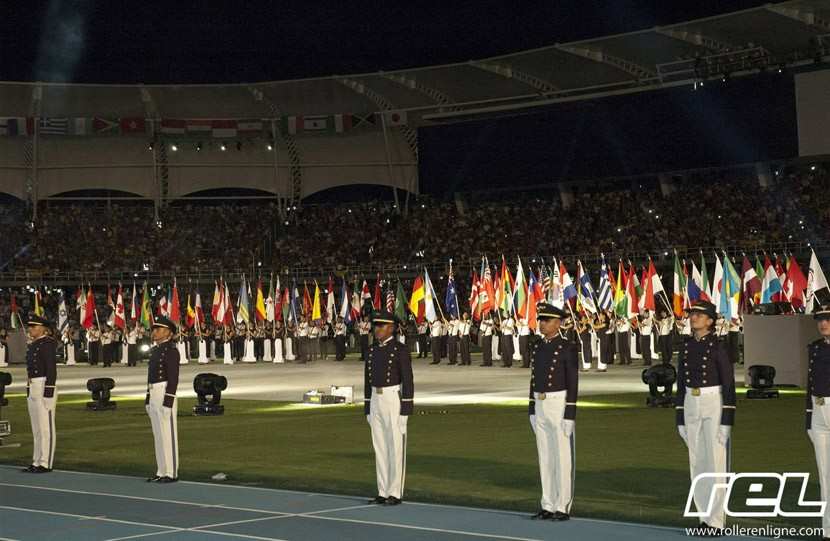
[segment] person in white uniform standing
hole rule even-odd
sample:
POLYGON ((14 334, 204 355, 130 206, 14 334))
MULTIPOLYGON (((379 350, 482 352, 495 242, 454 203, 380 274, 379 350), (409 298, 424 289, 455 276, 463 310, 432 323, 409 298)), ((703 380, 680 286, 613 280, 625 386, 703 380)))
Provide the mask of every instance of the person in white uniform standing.
POLYGON ((384 311, 374 313, 372 318, 375 342, 369 349, 369 357, 364 368, 364 413, 371 430, 376 464, 377 496, 369 503, 391 505, 401 504, 405 481, 407 420, 413 411, 414 385, 411 359, 408 349, 394 338, 396 320, 394 314, 384 311))
POLYGON ((57 370, 56 355, 56 341, 47 333, 51 323, 44 318, 36 315, 30 315, 27 321, 27 331, 31 339, 26 352, 28 381, 27 394, 27 402, 33 437, 33 453, 32 464, 22 471, 32 473, 47 473, 52 471, 56 439, 55 414, 57 396, 56 385, 57 370))
POLYGON ((145 400, 145 407, 150 418, 154 441, 157 470, 155 475, 147 479, 147 482, 170 483, 177 481, 179 464, 177 430, 177 407, 176 394, 179 377, 180 354, 172 340, 177 330, 176 325, 166 317, 160 316, 153 321, 152 338, 155 345, 151 351, 148 368, 148 388, 145 400))
MULTIPOLYGON (((814 316, 820 337, 808 345, 808 379, 806 397, 806 426, 807 434, 813 445, 819 477, 821 500, 827 502, 830 497, 830 305, 825 305, 815 311, 814 316)), ((830 505, 826 505, 822 521, 825 540, 830 534, 830 505)))
MULTIPOLYGON (((675 403, 677 429, 688 449, 691 479, 695 479, 701 473, 725 473, 729 471, 731 458, 731 430, 734 423, 736 399, 734 369, 729 360, 725 345, 713 333, 716 319, 716 307, 709 301, 699 301, 690 308, 690 323, 693 335, 685 339, 678 358, 678 390, 675 403)), ((701 527, 706 529, 708 534, 720 535, 724 526, 725 489, 713 487, 715 483, 727 484, 725 477, 708 477, 695 482, 694 499, 695 505, 701 514, 701 527)))

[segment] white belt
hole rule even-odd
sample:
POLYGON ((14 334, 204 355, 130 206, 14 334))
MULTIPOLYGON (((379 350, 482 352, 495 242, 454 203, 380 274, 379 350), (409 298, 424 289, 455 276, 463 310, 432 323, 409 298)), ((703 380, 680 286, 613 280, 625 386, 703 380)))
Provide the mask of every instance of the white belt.
POLYGON ((721 394, 721 385, 714 385, 716 386, 711 386, 695 388, 687 388, 687 395, 696 396, 711 394, 721 394))
POLYGON ((552 392, 548 392, 542 393, 534 392, 534 396, 536 400, 543 400, 553 398, 565 397, 567 392, 565 389, 561 391, 552 392))
POLYGON ((373 395, 376 394, 383 394, 387 392, 394 392, 400 390, 400 385, 393 385, 395 386, 379 387, 373 387, 373 395))

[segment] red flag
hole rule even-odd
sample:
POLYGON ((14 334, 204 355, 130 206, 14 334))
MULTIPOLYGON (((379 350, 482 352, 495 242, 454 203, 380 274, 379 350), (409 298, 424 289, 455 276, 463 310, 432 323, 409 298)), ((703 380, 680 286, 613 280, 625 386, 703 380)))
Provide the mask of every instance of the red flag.
POLYGON ((373 309, 380 311, 381 307, 382 300, 381 283, 380 275, 378 273, 377 277, 373 301, 373 309))
POLYGON ((655 312, 656 310, 653 287, 653 277, 656 273, 656 270, 651 259, 649 259, 649 265, 644 274, 644 295, 643 308, 655 312))
POLYGON ((312 316, 313 304, 311 296, 308 288, 307 283, 304 282, 303 305, 303 316, 312 316))
POLYGON ((96 316, 95 311, 96 307, 93 292, 91 286, 90 286, 87 293, 86 305, 85 318, 82 324, 85 329, 89 329, 93 327, 93 325, 96 320, 96 316))
MULTIPOLYGON (((775 259, 775 272, 779 279, 779 283, 783 286, 783 285, 786 280, 786 272, 783 268, 780 259, 776 254, 775 259)), ((782 291, 777 293, 773 295, 771 300, 774 302, 780 302, 787 301, 784 294, 783 288, 782 291)))
POLYGON ((212 321, 217 322, 221 320, 219 316, 222 310, 220 310, 223 298, 219 282, 215 281, 215 286, 211 310, 211 315, 212 321))
POLYGON ((783 290, 794 308, 800 308, 805 306, 804 296, 804 292, 807 287, 807 280, 800 268, 794 256, 791 255, 789 262, 786 279, 783 285, 783 290))
POLYGON ((478 287, 479 287, 477 274, 473 270, 471 278, 471 292, 469 300, 470 312, 471 316, 473 320, 480 320, 480 311, 478 287))
POLYGON ((178 325, 181 319, 181 313, 180 308, 178 291, 177 288, 176 281, 174 278, 174 284, 173 284, 171 305, 170 309, 169 316, 172 321, 178 325))
POLYGON ((116 301, 115 308, 115 316, 114 318, 115 326, 123 330, 124 330, 126 326, 125 309, 123 299, 123 293, 121 284, 119 284, 116 301))
POLYGON ((146 132, 146 124, 144 118, 120 118, 120 126, 122 134, 142 134, 146 132))
POLYGON ((196 319, 199 324, 200 328, 204 326, 204 315, 199 291, 196 291, 195 306, 196 319))
POLYGON ((231 301, 229 291, 225 284, 223 284, 224 295, 223 296, 224 314, 222 317, 222 321, 223 325, 228 326, 233 326, 234 320, 233 305, 231 301))

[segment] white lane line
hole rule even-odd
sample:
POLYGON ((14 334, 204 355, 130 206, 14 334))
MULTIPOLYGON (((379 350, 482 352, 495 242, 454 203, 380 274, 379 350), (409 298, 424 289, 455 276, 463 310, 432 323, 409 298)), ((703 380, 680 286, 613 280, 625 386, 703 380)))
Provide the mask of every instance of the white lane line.
POLYGON ((196 526, 189 529, 194 530, 202 530, 208 528, 214 528, 224 526, 248 523, 269 520, 274 520, 295 517, 301 517, 325 513, 343 511, 364 508, 374 506, 371 504, 365 504, 363 505, 353 506, 315 511, 310 512, 286 514, 281 516, 270 516, 234 521, 196 526))
POLYGON ((0 509, 34 513, 51 515, 65 517, 108 522, 138 526, 161 528, 170 531, 180 530, 180 528, 144 522, 139 522, 96 516, 75 514, 52 511, 40 510, 10 506, 0 505, 0 509))

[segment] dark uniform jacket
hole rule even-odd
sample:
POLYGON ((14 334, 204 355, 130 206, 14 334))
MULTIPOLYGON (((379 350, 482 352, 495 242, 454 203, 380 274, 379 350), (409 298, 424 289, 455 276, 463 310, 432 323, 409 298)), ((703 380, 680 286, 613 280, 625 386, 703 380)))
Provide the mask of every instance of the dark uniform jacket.
POLYGON ((564 415, 564 419, 575 420, 578 389, 578 375, 579 369, 577 345, 557 334, 552 340, 542 339, 536 341, 531 348, 531 374, 529 398, 529 415, 535 415, 535 398, 534 393, 548 393, 566 390, 566 405, 564 415))
POLYGON ((675 399, 676 417, 677 426, 685 424, 684 415, 684 402, 686 393, 696 394, 701 387, 721 386, 722 404, 721 425, 734 425, 736 397, 734 374, 734 368, 728 357, 726 346, 712 332, 698 340, 693 336, 684 337, 684 344, 679 353, 678 362, 678 391, 675 399))
POLYGON ((28 344, 27 350, 27 375, 29 379, 46 377, 43 398, 50 398, 54 396, 57 372, 56 349, 56 342, 51 336, 44 336, 28 344))
POLYGON ((374 389, 400 385, 401 415, 411 415, 413 410, 414 386, 411 358, 407 347, 396 340, 393 335, 383 344, 373 344, 369 349, 369 353, 364 372, 364 412, 366 416, 370 414, 371 399, 374 389))
MULTIPOLYGON (((179 377, 180 354, 172 340, 168 340, 152 348, 149 359, 148 374, 148 385, 160 382, 167 382, 163 404, 164 407, 172 407, 175 398, 179 377)), ((149 404, 149 387, 145 400, 145 404, 149 404)))
POLYGON ((811 430, 812 412, 812 396, 820 397, 824 400, 830 401, 830 344, 823 339, 818 339, 808 345, 808 377, 806 397, 806 429, 811 430))

